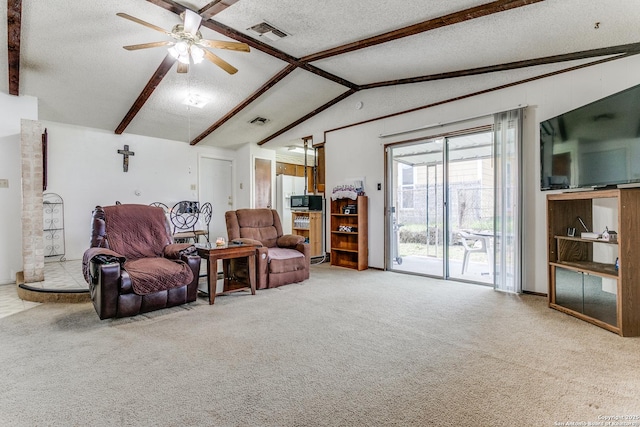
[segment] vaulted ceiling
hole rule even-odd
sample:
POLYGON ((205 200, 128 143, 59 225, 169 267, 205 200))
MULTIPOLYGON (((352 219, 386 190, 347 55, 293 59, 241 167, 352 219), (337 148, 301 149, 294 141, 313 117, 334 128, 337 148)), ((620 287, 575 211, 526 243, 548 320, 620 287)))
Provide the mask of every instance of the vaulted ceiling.
MULTIPOLYGON (((357 95, 379 90, 383 98, 385 88, 419 88, 425 100, 407 98, 407 108, 429 103, 427 93, 443 91, 441 84, 431 92, 428 84, 448 82, 455 97, 622 55, 640 53, 640 1, 585 0, 349 0, 302 1, 298 0, 100 0, 9 0, 1 5, 7 17, 0 41, 0 51, 9 66, 0 68, 0 90, 6 93, 37 96, 40 119, 100 129, 172 139, 197 144, 234 148, 247 142, 277 148, 318 129, 305 129, 306 120, 341 102, 355 101, 357 95), (203 15, 201 32, 204 39, 245 42, 250 46, 250 53, 218 49, 208 49, 239 70, 231 75, 209 61, 190 65, 188 73, 176 73, 176 61, 167 54, 167 46, 128 51, 123 46, 171 39, 167 35, 115 15, 122 12, 169 31, 183 20, 179 16, 187 8, 203 15), (287 37, 275 39, 252 32, 249 27, 265 22, 283 32, 287 37), (182 103, 191 93, 209 100, 203 108, 189 107, 182 103), (250 123, 260 116, 267 122, 250 123), (459 79, 473 77, 461 85, 459 79)), ((363 119, 391 113, 382 105, 367 112, 363 119)))

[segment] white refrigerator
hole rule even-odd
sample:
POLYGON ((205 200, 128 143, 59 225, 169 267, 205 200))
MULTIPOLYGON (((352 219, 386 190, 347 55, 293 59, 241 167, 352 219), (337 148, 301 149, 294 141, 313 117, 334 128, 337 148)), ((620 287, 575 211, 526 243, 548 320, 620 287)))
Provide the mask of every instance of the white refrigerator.
POLYGON ((280 217, 284 234, 291 234, 292 230, 292 221, 290 205, 290 195, 303 195, 305 188, 305 181, 304 177, 300 177, 280 174, 276 178, 276 209, 280 217))

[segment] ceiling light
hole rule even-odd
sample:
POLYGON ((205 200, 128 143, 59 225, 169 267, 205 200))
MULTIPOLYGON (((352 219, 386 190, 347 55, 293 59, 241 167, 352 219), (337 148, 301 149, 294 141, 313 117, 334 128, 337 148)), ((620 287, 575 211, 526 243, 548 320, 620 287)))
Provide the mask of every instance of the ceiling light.
POLYGON ((168 51, 170 55, 182 63, 188 65, 191 59, 195 65, 203 61, 204 57, 204 50, 198 46, 192 43, 185 41, 181 41, 168 48, 168 51))
POLYGON ((203 108, 210 100, 198 94, 191 94, 184 100, 183 100, 182 104, 192 107, 201 108, 203 108))
MULTIPOLYGON (((293 146, 289 146, 288 149, 288 151, 301 154, 305 154, 303 153, 305 152, 303 147, 293 146)), ((315 153, 316 152, 312 149, 307 149, 307 155, 314 155, 315 153)))
POLYGON ((195 45, 192 45, 190 49, 191 56, 194 63, 197 64, 201 62, 204 58, 204 50, 199 47, 195 45))

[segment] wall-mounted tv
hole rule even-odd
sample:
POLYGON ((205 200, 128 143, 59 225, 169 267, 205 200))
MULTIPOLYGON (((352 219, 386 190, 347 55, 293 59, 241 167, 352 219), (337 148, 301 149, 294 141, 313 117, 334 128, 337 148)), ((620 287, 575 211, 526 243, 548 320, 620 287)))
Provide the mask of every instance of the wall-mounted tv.
POLYGON ((638 85, 547 120, 540 122, 541 190, 579 188, 594 188, 636 183, 640 186, 640 85, 638 85))

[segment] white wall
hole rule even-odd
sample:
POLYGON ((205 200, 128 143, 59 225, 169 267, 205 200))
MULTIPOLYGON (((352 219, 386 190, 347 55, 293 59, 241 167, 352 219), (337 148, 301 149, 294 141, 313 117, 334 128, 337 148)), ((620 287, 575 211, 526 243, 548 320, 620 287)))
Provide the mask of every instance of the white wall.
MULTIPOLYGON (((235 151, 202 146, 193 147, 183 142, 131 135, 116 135, 109 131, 85 128, 51 122, 42 122, 48 133, 48 192, 60 194, 64 201, 66 258, 70 260, 81 258, 89 243, 91 212, 96 205, 110 205, 116 202, 148 204, 157 200, 170 205, 183 199, 198 200, 198 158, 200 154, 227 159, 236 159, 235 151), (125 174, 122 169, 122 156, 116 152, 126 144, 136 154, 129 159, 129 171, 125 174)), ((0 127, 0 178, 10 178, 9 191, 0 188, 0 211, 2 215, 0 222, 0 283, 15 282, 15 273, 22 269, 20 222, 21 191, 20 186, 20 117, 29 117, 30 110, 36 111, 37 107, 26 108, 27 113, 21 112, 22 104, 14 101, 10 106, 4 96, 0 93, 0 103, 4 110, 16 113, 15 124, 6 124, 6 116, 1 118, 0 127)))
MULTIPOLYGON (((539 137, 538 126, 541 121, 640 83, 640 56, 635 56, 550 77, 488 93, 471 98, 335 131, 326 133, 326 171, 327 197, 334 185, 350 177, 362 175, 366 177, 366 192, 369 197, 369 266, 379 268, 384 268, 384 204, 383 191, 377 191, 376 184, 384 180, 384 144, 392 141, 412 138, 443 132, 442 127, 426 131, 409 133, 396 138, 380 139, 378 134, 396 132, 436 123, 448 123, 463 119, 514 108, 520 105, 529 105, 525 112, 523 131, 524 232, 523 269, 523 290, 547 294, 546 237, 546 192, 540 191, 539 152, 539 137)), ((393 96, 384 99, 386 104, 403 105, 401 87, 393 96)), ((297 133, 312 133, 314 129, 302 128, 297 133)), ((427 86, 422 86, 425 90, 424 95, 428 97, 427 86)), ((411 96, 421 87, 416 85, 411 96)), ((323 117, 317 117, 316 124, 322 121, 323 117)), ((380 97, 389 92, 379 91, 380 97)), ((455 81, 450 81, 449 85, 455 86, 455 81)))
POLYGON ((37 120, 37 99, 29 96, 22 96, 18 97, 0 93, 0 145, 0 179, 7 179, 9 183, 9 188, 0 188, 0 284, 14 282, 16 273, 22 270, 21 200, 21 160, 20 137, 21 119, 37 120))

